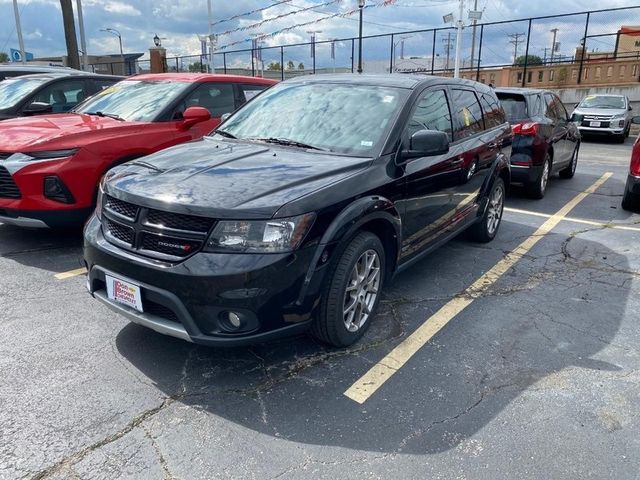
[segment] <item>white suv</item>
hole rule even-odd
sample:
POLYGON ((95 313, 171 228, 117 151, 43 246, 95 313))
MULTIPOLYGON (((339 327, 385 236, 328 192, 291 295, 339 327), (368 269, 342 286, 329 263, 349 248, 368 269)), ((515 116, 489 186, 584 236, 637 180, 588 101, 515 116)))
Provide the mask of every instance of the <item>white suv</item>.
POLYGON ((572 119, 577 125, 580 131, 583 135, 596 134, 614 136, 622 143, 629 135, 632 115, 631 112, 632 108, 628 97, 621 95, 591 95, 584 98, 576 107, 572 115, 572 119))

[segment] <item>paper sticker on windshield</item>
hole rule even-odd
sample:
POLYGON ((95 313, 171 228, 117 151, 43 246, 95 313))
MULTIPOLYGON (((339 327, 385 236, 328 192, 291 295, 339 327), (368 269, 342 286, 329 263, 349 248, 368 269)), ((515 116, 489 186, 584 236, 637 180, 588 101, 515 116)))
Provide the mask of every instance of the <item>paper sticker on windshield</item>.
POLYGON ((585 100, 591 100, 597 97, 594 96, 592 95, 585 97, 585 100))
POLYGON ((371 141, 361 141, 361 146, 366 147, 371 147, 373 146, 373 142, 371 141))
POLYGON ((120 87, 112 86, 105 88, 104 89, 100 91, 100 93, 106 95, 106 94, 110 94, 116 92, 120 90, 120 87))
POLYGON ((383 97, 383 103, 390 103, 394 101, 395 97, 391 95, 387 95, 383 97))

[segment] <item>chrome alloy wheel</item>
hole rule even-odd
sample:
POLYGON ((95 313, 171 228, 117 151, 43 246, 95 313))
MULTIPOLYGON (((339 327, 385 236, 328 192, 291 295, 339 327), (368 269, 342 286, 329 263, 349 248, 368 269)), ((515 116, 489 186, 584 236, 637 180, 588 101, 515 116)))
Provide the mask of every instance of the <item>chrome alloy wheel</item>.
POLYGON ((367 321, 375 304, 378 295, 381 282, 381 271, 380 258, 378 254, 375 250, 370 249, 364 252, 359 258, 353 268, 345 291, 343 313, 343 319, 346 329, 350 332, 357 332, 367 321))
POLYGON ((547 160, 544 165, 542 174, 541 179, 540 190, 543 194, 546 190, 547 184, 549 179, 550 169, 549 163, 547 160))
POLYGON ((578 149, 576 148, 575 147, 571 162, 571 173, 572 175, 575 173, 577 165, 578 155, 578 149))
POLYGON ((492 237, 499 226, 503 212, 504 200, 504 191, 501 187, 495 189, 489 201, 487 220, 487 231, 492 237))

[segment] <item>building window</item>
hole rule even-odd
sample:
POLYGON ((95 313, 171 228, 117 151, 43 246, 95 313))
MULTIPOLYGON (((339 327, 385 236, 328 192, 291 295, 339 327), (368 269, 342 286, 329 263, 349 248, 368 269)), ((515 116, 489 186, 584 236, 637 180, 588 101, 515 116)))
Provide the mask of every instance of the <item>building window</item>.
POLYGON ((600 79, 601 77, 601 67, 596 67, 595 74, 595 79, 600 79))
POLYGON ((529 71, 527 75, 527 83, 531 83, 532 81, 532 76, 533 72, 529 71))
POLYGON ((612 77, 613 75, 613 66, 608 66, 607 69, 607 77, 612 77))
POLYGON ((632 77, 636 77, 638 72, 638 65, 636 64, 634 64, 632 70, 632 77))
POLYGON ((585 80, 588 79, 589 75, 589 69, 588 67, 584 69, 584 78, 585 80))
POLYGON ((495 82, 495 74, 491 73, 493 74, 490 74, 490 82, 493 83, 495 82))
POLYGON ((523 72, 518 72, 517 75, 517 82, 521 82, 523 78, 523 72))
POLYGON ((572 69, 572 71, 571 76, 572 80, 576 80, 578 76, 578 70, 576 69, 572 69))
POLYGON ((481 77, 481 83, 485 84, 486 83, 486 79, 485 77, 481 77))
POLYGON ((549 81, 553 81, 555 77, 555 70, 550 70, 549 75, 549 81))
POLYGON ((544 72, 542 71, 538 71, 538 82, 542 82, 544 77, 544 72))
POLYGON ((621 77, 625 77, 626 73, 626 65, 621 65, 619 71, 619 76, 621 77))

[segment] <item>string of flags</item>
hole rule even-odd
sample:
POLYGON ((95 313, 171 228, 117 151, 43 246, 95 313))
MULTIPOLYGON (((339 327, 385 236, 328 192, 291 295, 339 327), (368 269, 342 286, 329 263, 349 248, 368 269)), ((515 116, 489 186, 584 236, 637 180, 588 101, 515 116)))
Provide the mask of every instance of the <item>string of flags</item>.
POLYGON ((246 16, 252 15, 271 8, 279 5, 291 2, 293 0, 282 0, 264 7, 258 8, 251 11, 246 12, 239 14, 237 14, 231 17, 211 23, 213 24, 210 25, 215 26, 224 23, 226 23, 239 18, 246 16))
MULTIPOLYGON (((294 25, 277 30, 268 34, 261 35, 256 38, 245 38, 245 39, 232 42, 217 48, 218 51, 224 50, 230 47, 255 40, 261 40, 267 38, 272 38, 280 34, 285 33, 300 28, 320 23, 334 18, 347 17, 359 12, 360 8, 355 8, 347 11, 333 14, 311 21, 294 25)), ((397 0, 382 0, 372 4, 365 5, 362 9, 367 9, 390 6, 396 3, 397 0)), ((314 8, 318 8, 317 4, 314 8)))

